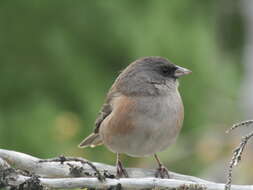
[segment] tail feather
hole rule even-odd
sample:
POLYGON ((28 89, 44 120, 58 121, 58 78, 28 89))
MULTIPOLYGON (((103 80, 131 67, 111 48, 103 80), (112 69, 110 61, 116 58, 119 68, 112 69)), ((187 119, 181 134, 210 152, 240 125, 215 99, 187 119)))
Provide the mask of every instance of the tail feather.
POLYGON ((97 133, 93 133, 91 134, 87 137, 79 144, 79 148, 91 147, 95 147, 95 146, 103 144, 102 140, 99 134, 97 133))

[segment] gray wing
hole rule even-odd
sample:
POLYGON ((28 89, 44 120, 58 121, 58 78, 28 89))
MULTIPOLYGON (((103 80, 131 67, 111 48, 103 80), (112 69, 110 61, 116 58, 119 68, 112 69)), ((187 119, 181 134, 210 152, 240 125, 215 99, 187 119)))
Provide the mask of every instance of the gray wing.
POLYGON ((103 121, 112 111, 112 107, 109 102, 106 102, 102 107, 95 122, 95 126, 94 133, 98 133, 99 131, 100 126, 103 121))
POLYGON ((95 126, 94 133, 98 133, 102 122, 103 122, 106 117, 110 115, 113 109, 111 102, 112 102, 113 98, 114 98, 120 95, 122 93, 117 92, 117 91, 114 86, 115 85, 113 85, 108 94, 106 100, 101 109, 95 122, 95 126))
POLYGON ((79 144, 79 148, 92 147, 94 147, 103 143, 101 138, 99 134, 99 129, 101 125, 101 124, 106 117, 112 112, 112 106, 110 105, 110 101, 107 97, 105 104, 102 107, 95 122, 95 128, 92 134, 91 134, 87 137, 79 144))

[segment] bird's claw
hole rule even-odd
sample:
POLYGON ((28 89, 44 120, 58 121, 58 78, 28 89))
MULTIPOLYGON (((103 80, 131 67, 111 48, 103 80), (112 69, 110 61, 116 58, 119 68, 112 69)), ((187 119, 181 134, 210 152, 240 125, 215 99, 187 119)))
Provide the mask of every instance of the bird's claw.
POLYGON ((160 178, 170 178, 169 170, 165 167, 162 165, 157 169, 157 170, 155 174, 155 177, 160 178))
POLYGON ((120 161, 118 161, 118 163, 116 167, 116 171, 117 169, 116 174, 116 178, 126 177, 127 179, 129 177, 127 172, 126 169, 125 169, 120 161))

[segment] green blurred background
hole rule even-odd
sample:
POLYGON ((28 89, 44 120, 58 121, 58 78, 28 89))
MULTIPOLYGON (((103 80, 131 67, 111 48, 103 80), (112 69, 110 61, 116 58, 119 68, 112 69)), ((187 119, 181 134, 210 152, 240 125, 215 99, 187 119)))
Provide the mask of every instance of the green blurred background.
MULTIPOLYGON (((92 149, 77 149, 79 142, 92 131, 94 121, 107 92, 120 70, 139 57, 155 55, 165 57, 177 64, 193 70, 193 74, 183 78, 180 85, 180 89, 185 107, 185 120, 182 132, 178 139, 177 143, 167 150, 159 154, 164 163, 173 171, 198 176, 217 181, 223 181, 226 174, 226 167, 230 159, 232 150, 240 140, 240 134, 229 136, 224 133, 233 123, 245 118, 240 105, 240 91, 244 75, 244 67, 242 63, 244 40, 244 17, 241 13, 240 1, 218 0, 192 0, 184 1, 172 0, 168 1, 162 0, 105 0, 70 1, 66 0, 36 0, 14 1, 1 0, 0 6, 0 147, 19 151, 43 158, 55 157, 61 154, 75 156, 82 156, 93 161, 115 164, 115 155, 102 146, 92 149)), ((248 151, 244 161, 237 171, 238 175, 234 182, 243 183, 251 183, 253 178, 252 171, 247 170, 253 158, 253 154, 248 151)), ((157 163, 151 158, 131 158, 124 155, 123 160, 126 167, 138 167, 155 168, 157 163)))

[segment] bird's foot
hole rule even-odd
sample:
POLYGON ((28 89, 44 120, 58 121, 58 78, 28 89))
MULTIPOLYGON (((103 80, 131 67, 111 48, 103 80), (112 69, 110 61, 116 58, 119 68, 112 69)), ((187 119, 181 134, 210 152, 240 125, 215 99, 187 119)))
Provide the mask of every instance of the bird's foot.
POLYGON ((117 171, 116 174, 116 178, 120 178, 123 177, 128 178, 129 177, 126 170, 123 166, 121 162, 121 161, 118 160, 116 167, 117 171))
POLYGON ((162 165, 160 165, 155 174, 155 177, 160 178, 170 178, 169 170, 164 166, 162 165))

